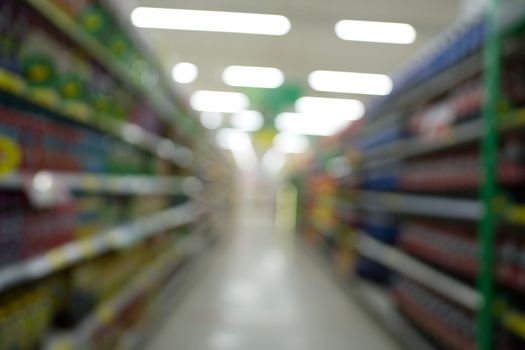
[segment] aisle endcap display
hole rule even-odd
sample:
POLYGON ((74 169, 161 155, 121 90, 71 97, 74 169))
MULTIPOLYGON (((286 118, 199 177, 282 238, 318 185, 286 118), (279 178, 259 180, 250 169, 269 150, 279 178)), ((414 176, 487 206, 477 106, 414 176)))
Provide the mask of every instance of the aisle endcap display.
POLYGON ((197 220, 203 211, 195 203, 191 202, 119 226, 85 239, 68 243, 45 253, 25 261, 0 268, 0 291, 4 290, 27 281, 37 279, 68 267, 74 264, 103 254, 112 250, 125 248, 136 242, 141 241, 166 230, 186 225, 197 220))
POLYGON ((479 292, 473 288, 440 272, 437 270, 411 257, 397 249, 387 245, 367 235, 361 234, 356 247, 359 253, 365 256, 381 263, 409 277, 423 285, 439 293, 448 297, 459 304, 472 310, 478 310, 482 302, 482 298, 479 292))

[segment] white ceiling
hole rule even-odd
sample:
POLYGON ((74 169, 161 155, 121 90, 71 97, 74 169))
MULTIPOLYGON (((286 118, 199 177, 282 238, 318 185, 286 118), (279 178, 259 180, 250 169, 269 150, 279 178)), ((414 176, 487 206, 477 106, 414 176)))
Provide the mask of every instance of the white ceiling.
POLYGON ((229 65, 271 66, 279 68, 285 73, 286 79, 303 85, 308 94, 316 96, 356 97, 366 102, 367 97, 313 92, 308 90, 307 77, 310 72, 317 69, 349 71, 372 73, 393 73, 401 64, 440 32, 457 17, 460 0, 267 0, 132 0, 113 0, 127 17, 134 6, 145 6, 278 14, 288 17, 293 25, 291 31, 286 36, 258 36, 254 35, 145 29, 140 30, 160 59, 168 75, 174 63, 182 61, 192 62, 199 67, 200 76, 193 84, 176 87, 188 94, 197 89, 226 90, 236 90, 225 85, 221 79, 222 69, 229 65), (409 23, 416 28, 418 36, 415 44, 405 45, 351 42, 341 40, 334 34, 334 24, 342 19, 372 20, 409 23))

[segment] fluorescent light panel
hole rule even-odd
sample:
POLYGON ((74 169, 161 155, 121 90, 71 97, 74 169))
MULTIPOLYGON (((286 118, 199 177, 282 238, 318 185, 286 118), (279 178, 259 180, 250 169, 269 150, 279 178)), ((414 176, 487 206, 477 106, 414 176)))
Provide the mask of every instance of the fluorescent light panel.
POLYGON ((393 85, 392 81, 387 75, 349 72, 329 71, 320 70, 310 73, 308 80, 311 88, 318 91, 344 93, 375 95, 388 95, 392 90, 393 85))
POLYGON ((260 112, 256 111, 244 111, 239 113, 232 115, 230 122, 231 126, 238 129, 248 132, 254 132, 259 130, 263 127, 264 123, 264 117, 260 112))
POLYGON ((297 134, 319 136, 330 136, 335 134, 340 131, 348 125, 349 125, 350 121, 334 116, 313 115, 309 114, 289 113, 280 113, 275 120, 276 129, 282 132, 297 134))
POLYGON ((382 43, 405 44, 412 44, 416 39, 416 31, 413 26, 405 23, 377 22, 369 21, 343 20, 336 24, 335 31, 338 37, 344 40, 382 43))
POLYGON ((365 109, 363 103, 357 100, 351 99, 324 98, 318 97, 300 97, 295 104, 295 110, 299 113, 303 114, 328 115, 334 115, 347 120, 357 120, 363 116, 365 109))
POLYGON ((283 153, 299 154, 307 151, 309 146, 309 142, 306 136, 298 134, 283 133, 279 133, 274 137, 273 142, 273 148, 277 151, 283 153))
POLYGON ((143 7, 138 7, 131 12, 131 21, 136 27, 145 28, 216 32, 239 33, 266 35, 285 35, 291 28, 291 23, 286 17, 279 15, 247 13, 193 10, 161 8, 143 7))
POLYGON ((249 105, 249 100, 247 96, 241 93, 231 92, 215 91, 201 90, 193 93, 190 99, 190 103, 193 109, 200 111, 230 113, 237 113, 246 110, 249 105))
POLYGON ((202 112, 200 116, 200 120, 202 125, 206 128, 212 130, 216 129, 220 127, 223 121, 223 116, 221 113, 215 112, 202 112))
POLYGON ((268 88, 276 88, 281 86, 284 81, 284 76, 281 70, 271 67, 241 66, 230 66, 225 68, 222 75, 224 83, 230 86, 241 87, 268 88))
POLYGON ((180 62, 173 67, 172 72, 172 77, 175 82, 182 84, 186 84, 194 82, 198 76, 198 68, 194 64, 187 62, 180 62))

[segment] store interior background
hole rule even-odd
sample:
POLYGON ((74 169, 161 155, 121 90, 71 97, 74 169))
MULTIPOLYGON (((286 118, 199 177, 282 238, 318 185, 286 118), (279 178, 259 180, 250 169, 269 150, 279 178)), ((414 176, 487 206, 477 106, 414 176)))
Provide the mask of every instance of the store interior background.
POLYGON ((0 350, 111 350, 115 349, 192 350, 399 350, 525 350, 525 241, 520 236, 525 224, 525 116, 525 3, 521 0, 214 0, 0 0, 0 350), (271 14, 276 21, 258 28, 263 34, 229 32, 228 26, 257 24, 256 18, 237 22, 236 14, 271 14), (343 30, 351 21, 371 21, 386 27, 343 30), (234 14, 220 24, 192 15, 234 14))

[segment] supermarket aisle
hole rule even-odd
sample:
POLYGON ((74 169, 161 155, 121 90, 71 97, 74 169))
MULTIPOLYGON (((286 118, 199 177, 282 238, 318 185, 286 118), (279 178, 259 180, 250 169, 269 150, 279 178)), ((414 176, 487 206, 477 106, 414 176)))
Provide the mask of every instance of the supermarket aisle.
POLYGON ((302 251, 293 249, 287 238, 274 231, 272 200, 267 196, 269 189, 263 188, 256 192, 244 191, 244 197, 240 199, 234 236, 218 248, 211 260, 209 269, 176 309, 173 315, 159 331, 147 349, 158 350, 178 349, 183 350, 228 349, 259 350, 316 350, 320 349, 335 350, 380 350, 398 349, 397 345, 356 305, 349 300, 321 267, 302 251))

